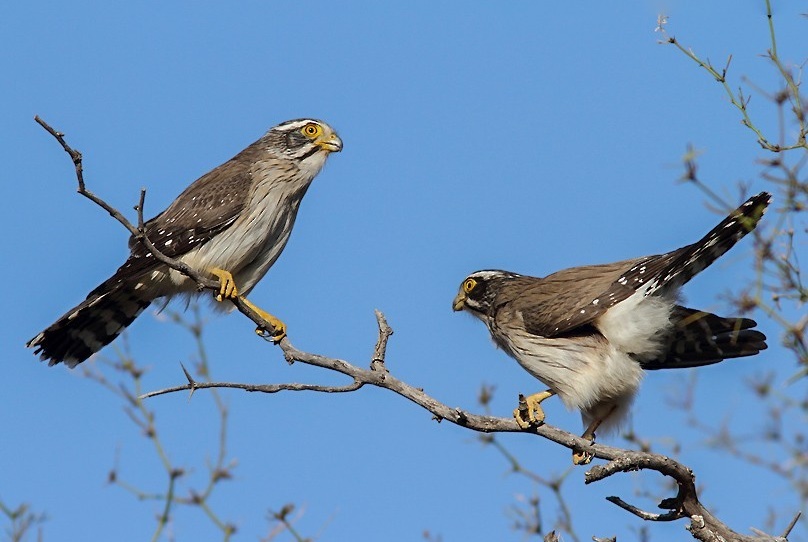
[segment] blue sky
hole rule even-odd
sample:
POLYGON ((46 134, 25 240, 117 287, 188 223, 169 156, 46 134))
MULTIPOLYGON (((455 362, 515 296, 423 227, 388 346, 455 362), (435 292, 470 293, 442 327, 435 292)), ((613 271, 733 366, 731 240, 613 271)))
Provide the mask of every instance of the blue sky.
MULTIPOLYGON (((304 116, 324 119, 337 129, 346 147, 332 157, 305 197, 288 248, 250 298, 286 321, 292 342, 301 349, 367 365, 377 336, 373 309, 383 310, 394 330, 386 363, 394 374, 448 404, 479 411, 474 402, 482 382, 497 386, 492 413, 508 417, 518 396, 542 387, 491 344, 483 325, 450 309, 459 282, 473 270, 495 267, 540 276, 561 268, 666 251, 694 241, 718 222, 697 189, 677 182, 688 143, 701 150, 700 174, 717 192, 736 202, 738 181, 758 183, 760 149, 719 86, 654 32, 659 12, 669 16, 669 32, 720 66, 733 54, 731 75, 770 89, 777 76, 760 55, 770 46, 763 2, 622 2, 465 4, 457 2, 272 2, 116 3, 81 1, 14 3, 0 16, 2 156, 7 197, 0 199, 4 233, 0 240, 7 277, 6 320, 0 332, 6 362, 0 365, 0 497, 8 506, 23 501, 46 513, 45 540, 147 540, 160 507, 104 483, 116 460, 122 475, 149 491, 164 491, 164 477, 154 453, 112 394, 72 370, 40 364, 22 345, 114 271, 127 255, 125 230, 76 193, 72 165, 57 144, 32 119, 38 113, 84 153, 87 186, 130 215, 141 187, 147 187, 146 215, 157 214, 191 181, 226 160, 280 121, 304 116)), ((521 540, 507 511, 517 496, 537 491, 527 480, 508 474, 505 460, 460 428, 431 421, 428 413, 382 389, 333 396, 294 392, 270 396, 223 391, 231 412, 229 453, 238 460, 234 479, 218 488, 212 504, 223 517, 239 526, 238 540, 253 540, 267 532, 266 511, 293 501, 307 510, 297 527, 324 540, 418 540, 425 529, 448 540, 521 540)), ((698 473, 705 500, 737 531, 763 525, 769 504, 786 515, 800 507, 785 483, 708 450, 666 399, 686 382, 690 373, 649 375, 635 406, 634 429, 646 439, 682 439, 682 459, 698 473)), ((239 315, 217 316, 208 312, 207 347, 215 379, 231 381, 342 383, 342 379, 302 365, 286 366, 280 351, 254 337, 252 324, 239 315)), ((776 326, 760 316, 773 348, 756 357, 698 371, 697 402, 706 424, 761 421, 746 403, 744 379, 776 369, 778 386, 795 370, 791 356, 778 346, 776 326)), ((194 467, 188 481, 204 480, 205 458, 216 454, 216 420, 210 395, 200 392, 190 401, 181 393, 150 400, 173 461, 194 467)), ((614 493, 632 501, 634 490, 657 479, 650 473, 583 486, 583 470, 575 470, 564 487, 582 540, 594 535, 631 539, 642 524, 603 499, 614 493)), ((182 383, 180 365, 193 355, 193 341, 174 326, 145 312, 127 334, 133 356, 150 368, 143 385, 152 390, 182 383)), ((746 241, 685 289, 690 305, 727 312, 717 294, 748 279, 751 253, 746 241)), ((568 468, 569 452, 535 438, 506 434, 501 440, 532 469, 548 476, 568 468)), ((792 5, 775 9, 780 52, 792 64, 805 60, 806 21, 792 5)), ((180 509, 171 528, 179 540, 213 540, 219 536, 198 510, 180 509)), ((581 421, 557 402, 548 405, 548 422, 578 432, 581 421)), ((761 96, 750 103, 765 130, 776 129, 776 117, 761 96)), ((681 523, 649 526, 658 539, 685 535, 681 523)))

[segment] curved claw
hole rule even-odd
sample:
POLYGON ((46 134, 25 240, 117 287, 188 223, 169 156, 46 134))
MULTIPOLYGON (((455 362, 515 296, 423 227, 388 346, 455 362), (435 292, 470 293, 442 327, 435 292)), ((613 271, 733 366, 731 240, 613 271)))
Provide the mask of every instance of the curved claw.
POLYGON ((285 323, 273 315, 257 307, 244 297, 240 297, 241 301, 259 315, 264 320, 269 323, 272 329, 272 333, 267 336, 268 330, 262 327, 257 327, 255 331, 256 333, 264 338, 270 339, 275 344, 279 343, 286 335, 286 327, 285 323))
MULTIPOLYGON (((582 438, 588 440, 591 444, 595 444, 595 433, 606 418, 613 414, 617 407, 617 405, 613 405, 606 415, 596 419, 591 422, 582 435, 582 438)), ((573 450, 573 465, 586 465, 590 463, 594 456, 593 454, 584 450, 573 450)))
MULTIPOLYGON (((531 421, 528 412, 526 405, 523 408, 521 400, 520 402, 520 406, 513 410, 513 416, 519 427, 524 430, 529 429, 532 425, 540 423, 531 421)), ((541 423, 543 422, 544 416, 543 410, 541 411, 542 417, 541 423)))
POLYGON ((572 460, 574 465, 586 465, 590 463, 595 455, 585 451, 573 451, 572 460))
POLYGON ((274 333, 270 334, 267 330, 261 327, 257 327, 255 330, 255 333, 265 339, 271 341, 275 344, 278 344, 282 339, 286 337, 286 332, 285 325, 281 320, 277 320, 279 327, 273 327, 274 333))
POLYGON ((220 283, 219 293, 214 297, 217 301, 221 302, 227 299, 231 300, 239 297, 243 303, 249 307, 268 323, 272 329, 272 334, 267 336, 267 330, 262 327, 255 328, 256 333, 271 340, 275 344, 279 343, 286 335, 286 325, 281 320, 267 312, 257 307, 244 297, 239 295, 237 286, 231 273, 225 270, 217 268, 213 268, 209 272, 219 279, 220 283))
POLYGON ((551 390, 548 390, 525 397, 520 394, 519 399, 519 406, 513 411, 513 415, 517 423, 521 429, 527 429, 534 426, 543 424, 546 416, 540 404, 542 402, 556 393, 551 390))

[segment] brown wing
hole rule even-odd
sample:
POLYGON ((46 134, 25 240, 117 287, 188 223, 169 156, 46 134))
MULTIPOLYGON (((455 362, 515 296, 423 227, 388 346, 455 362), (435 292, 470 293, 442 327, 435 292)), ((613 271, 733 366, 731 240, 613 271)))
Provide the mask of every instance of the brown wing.
POLYGON ((636 291, 630 283, 624 284, 618 281, 626 271, 655 257, 648 257, 600 265, 578 267, 559 271, 541 279, 537 278, 522 277, 529 280, 522 289, 516 304, 525 306, 519 308, 528 332, 546 337, 552 337, 572 333, 577 328, 586 326, 612 306, 627 298, 636 291))
POLYGON ((771 195, 764 191, 752 197, 731 213, 699 241, 668 253, 603 265, 581 267, 564 270, 539 280, 533 287, 541 294, 533 298, 548 299, 542 306, 522 311, 528 331, 549 337, 572 332, 577 328, 587 325, 611 307, 641 290, 647 295, 674 290, 680 287, 726 252, 757 225, 771 199, 771 195))
POLYGON ((639 290, 645 289, 645 295, 649 295, 664 287, 677 288, 705 268, 734 244, 740 237, 732 239, 730 243, 709 244, 713 252, 705 252, 704 245, 712 238, 708 235, 700 241, 665 254, 650 256, 608 264, 574 268, 560 271, 542 279, 541 289, 550 293, 550 309, 535 315, 535 325, 550 334, 539 333, 546 337, 567 334, 582 326, 588 325, 610 308, 628 298, 639 290))
MULTIPOLYGON (((251 184, 250 169, 261 149, 254 143, 230 160, 202 176, 184 190, 167 209, 144 224, 147 236, 154 246, 168 257, 176 258, 205 243, 233 224, 246 204, 251 184)), ((112 277, 100 285, 88 295, 88 299, 109 289, 118 284, 134 280, 153 269, 158 265, 145 246, 132 236, 129 240, 131 255, 112 277)))
MULTIPOLYGON (((182 192, 167 209, 149 221, 145 225, 147 236, 157 249, 169 257, 176 258, 205 243, 230 226, 236 219, 246 204, 250 189, 251 181, 250 171, 254 160, 250 155, 257 151, 254 143, 234 158, 202 176, 182 192)), ((148 252, 144 246, 131 237, 129 243, 133 257, 140 257, 148 252)))

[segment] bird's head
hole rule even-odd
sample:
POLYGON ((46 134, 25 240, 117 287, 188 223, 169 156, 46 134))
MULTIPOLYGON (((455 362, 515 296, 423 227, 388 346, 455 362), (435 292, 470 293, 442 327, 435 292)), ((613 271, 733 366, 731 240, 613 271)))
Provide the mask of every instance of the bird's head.
POLYGON ((520 276, 506 271, 491 270, 475 271, 463 280, 453 303, 453 310, 458 311, 465 310, 477 316, 487 316, 494 303, 498 287, 502 282, 520 276))
POLYGON ((270 129, 259 142, 265 151, 269 152, 271 156, 285 160, 291 160, 303 175, 301 178, 309 182, 319 173, 330 153, 342 151, 343 145, 342 141, 333 128, 324 122, 313 119, 296 119, 284 122, 270 129))
POLYGON ((302 161, 315 157, 322 159, 330 153, 342 151, 343 145, 342 141, 334 129, 323 121, 312 119, 296 119, 281 123, 269 130, 265 137, 272 147, 278 150, 286 157, 302 161))

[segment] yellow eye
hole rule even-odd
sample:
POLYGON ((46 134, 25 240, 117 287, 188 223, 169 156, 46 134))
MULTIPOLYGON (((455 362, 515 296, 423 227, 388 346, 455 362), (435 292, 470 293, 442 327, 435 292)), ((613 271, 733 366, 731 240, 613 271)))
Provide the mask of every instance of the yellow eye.
POLYGON ((302 133, 309 138, 313 138, 319 136, 322 132, 322 128, 318 124, 312 123, 307 123, 301 130, 302 133))
POLYGON ((465 293, 469 293, 474 289, 477 284, 477 283, 473 278, 469 278, 464 281, 464 282, 462 286, 463 290, 465 293))

